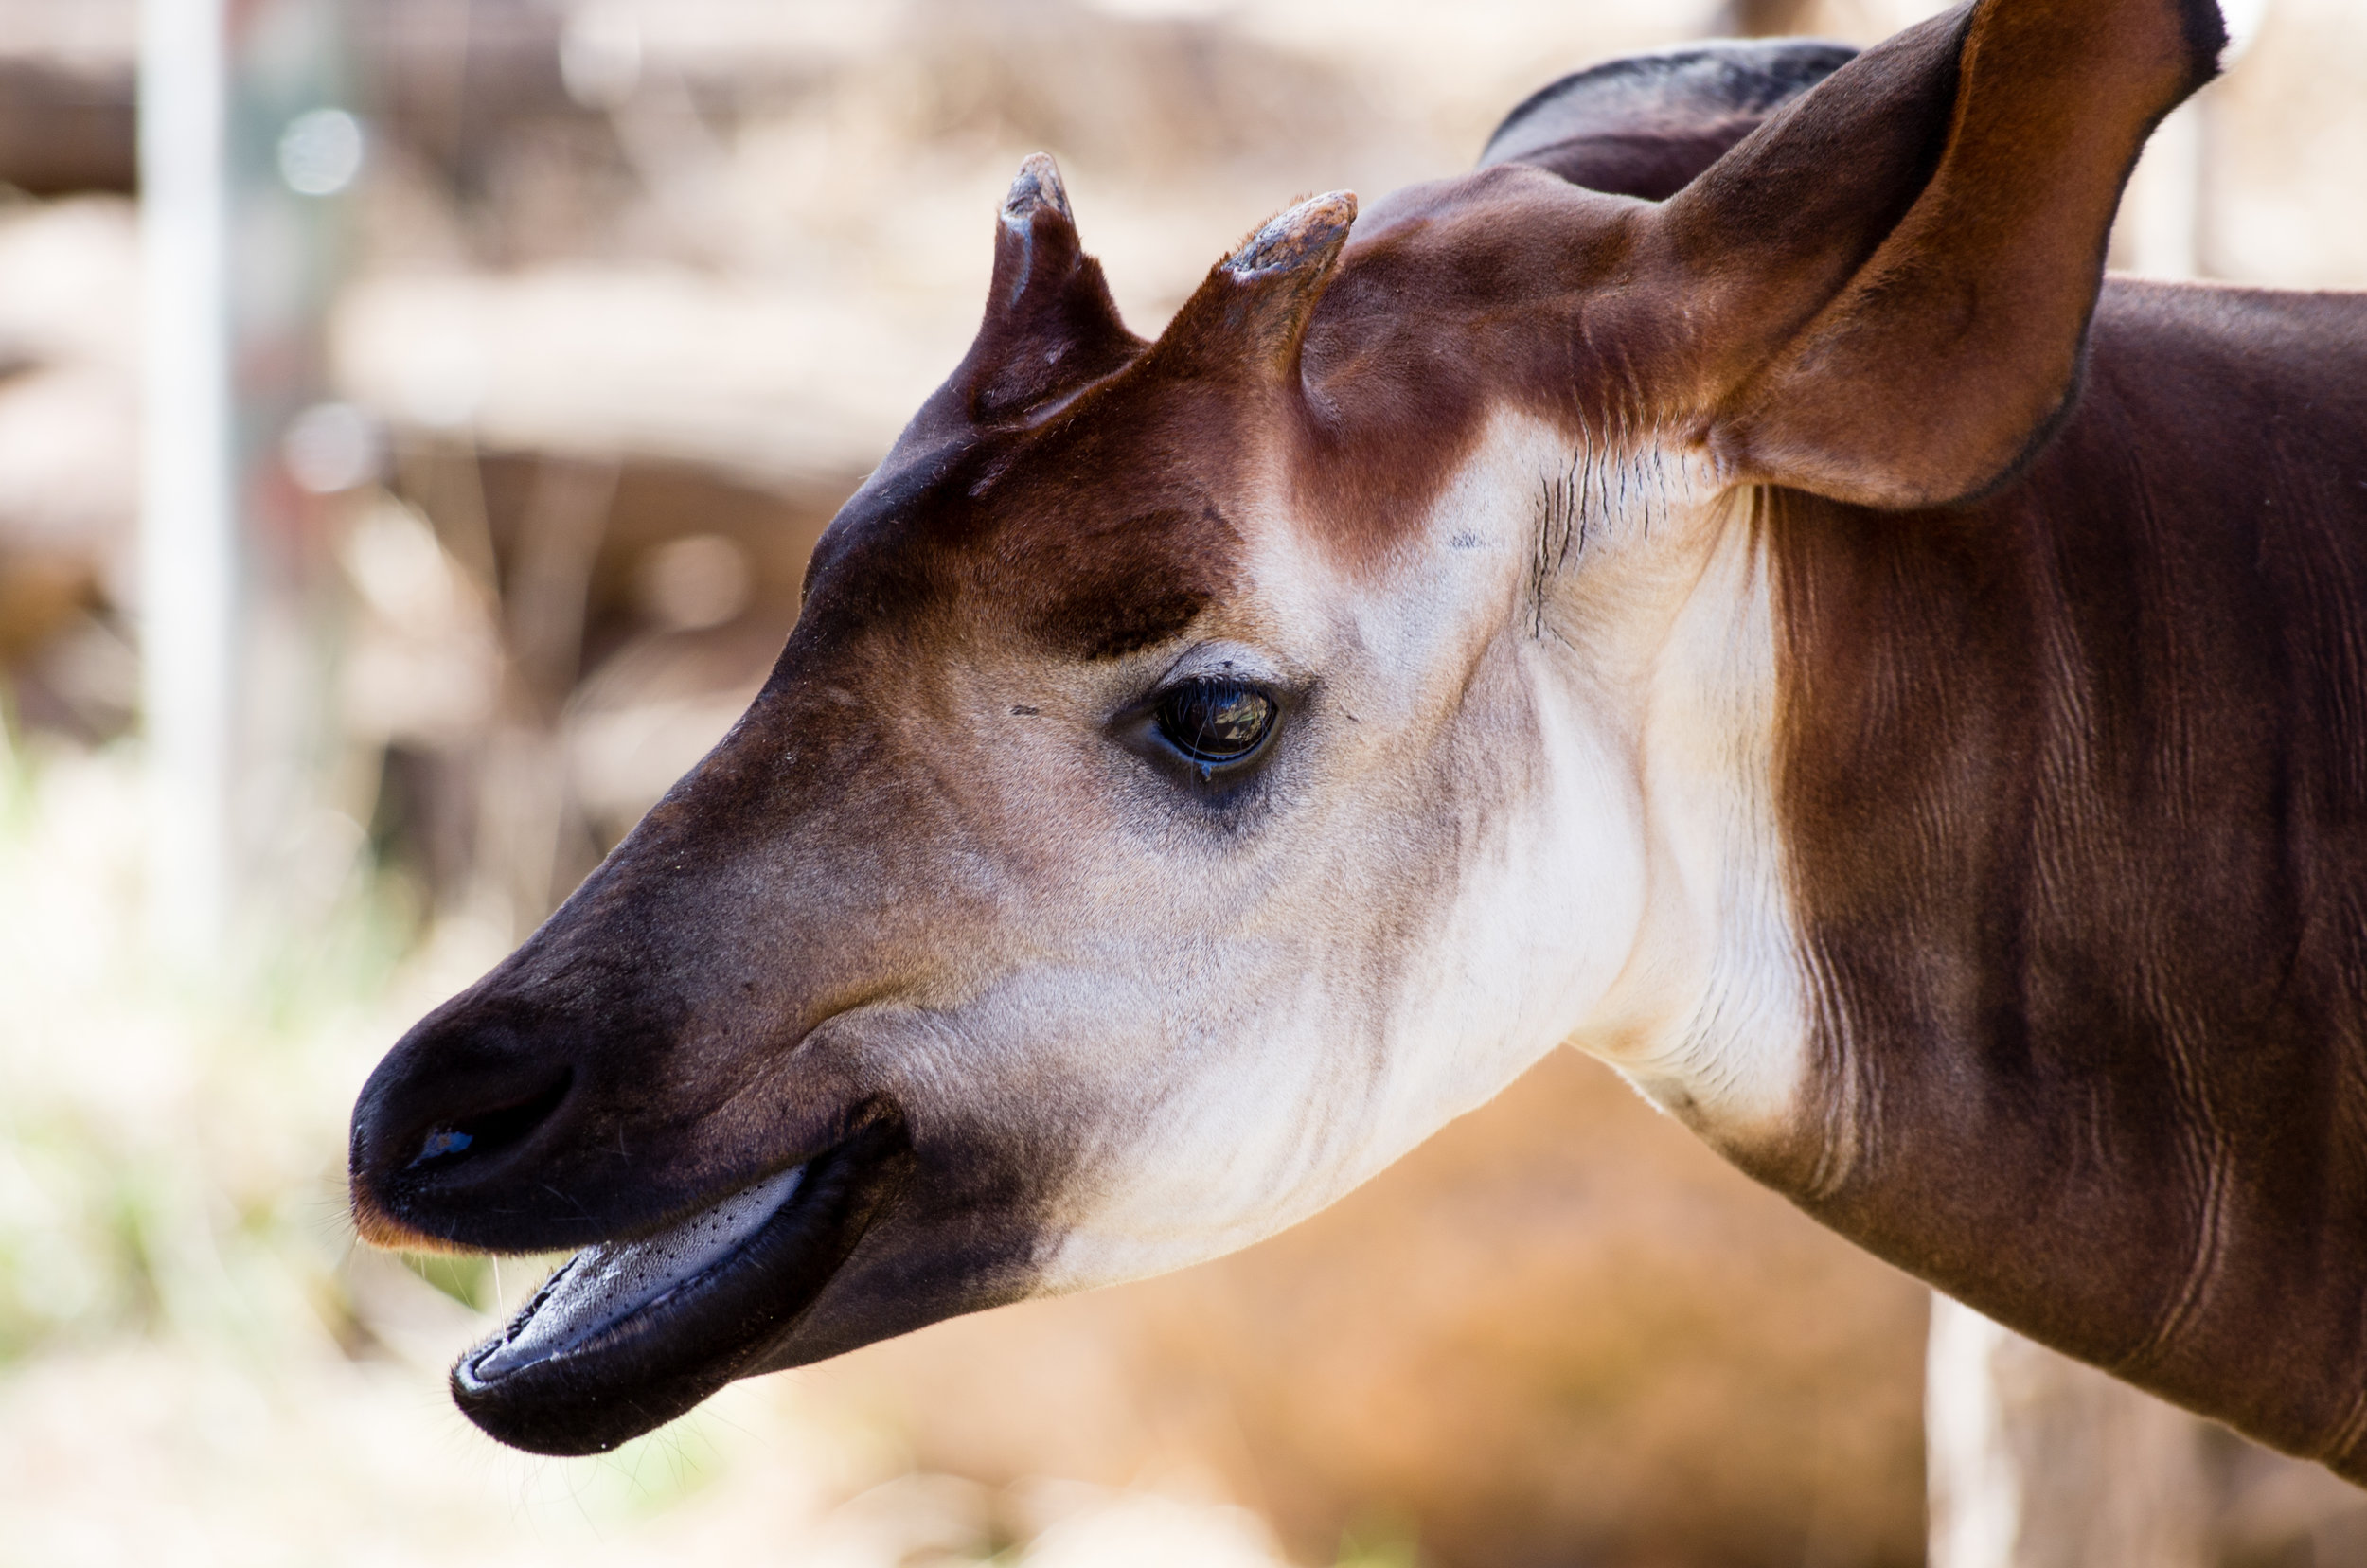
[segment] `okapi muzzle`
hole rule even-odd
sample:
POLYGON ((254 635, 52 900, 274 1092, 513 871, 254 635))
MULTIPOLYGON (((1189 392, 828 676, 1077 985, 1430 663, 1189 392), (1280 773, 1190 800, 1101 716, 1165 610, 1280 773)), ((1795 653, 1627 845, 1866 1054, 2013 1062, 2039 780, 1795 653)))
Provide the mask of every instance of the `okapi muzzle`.
POLYGON ((972 347, 820 541, 797 629, 746 715, 523 948, 407 1035, 365 1087, 352 1126, 352 1203, 364 1236, 388 1246, 576 1252, 513 1322, 459 1362, 454 1395, 487 1432, 542 1452, 596 1452, 677 1415, 731 1378, 806 1363, 987 1305, 1148 1274, 1246 1246, 1328 1203, 1568 1042, 1815 1217, 2002 1322, 2291 1451, 2367 1475, 2367 315, 2358 299, 2106 282, 2101 260, 2122 185, 2153 124, 2213 73, 2225 34, 2207 0, 1977 0, 1857 56, 1824 44, 1727 44, 1613 62, 1559 81, 1513 113, 1477 170, 1358 208, 1344 193, 1297 204, 1226 255, 1154 342, 1123 327, 1048 158, 1028 159, 999 213, 988 308, 972 347))

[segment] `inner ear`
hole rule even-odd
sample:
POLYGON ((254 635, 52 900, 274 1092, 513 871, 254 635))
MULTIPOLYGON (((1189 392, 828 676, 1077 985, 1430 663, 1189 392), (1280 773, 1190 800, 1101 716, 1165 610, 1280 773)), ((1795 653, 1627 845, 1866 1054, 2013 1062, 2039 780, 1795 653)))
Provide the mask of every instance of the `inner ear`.
POLYGON ((1894 509, 1954 503, 2002 481, 2046 434, 2072 394, 2120 191, 2147 134, 2164 114, 2214 74, 2224 35, 2210 0, 1979 0, 1868 51, 1771 118, 1661 210, 1659 235, 1682 271, 1703 337, 1712 451, 1731 475, 1894 509))

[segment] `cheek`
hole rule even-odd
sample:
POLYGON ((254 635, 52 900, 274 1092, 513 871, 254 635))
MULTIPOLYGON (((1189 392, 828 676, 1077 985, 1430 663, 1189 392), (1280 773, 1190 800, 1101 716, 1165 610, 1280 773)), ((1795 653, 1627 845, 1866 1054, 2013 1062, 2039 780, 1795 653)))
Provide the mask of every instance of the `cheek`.
POLYGON ((1213 930, 1186 920, 1155 935, 1140 932, 1084 959, 1029 967, 950 1018, 939 1041, 902 1075, 909 1090, 970 1117, 1006 1122, 1006 1138, 1061 1149, 1067 1165, 1041 1224, 1054 1242, 1044 1289, 1077 1289, 1163 1271, 1242 1246, 1318 1209, 1359 1178, 1386 1094, 1388 996, 1373 982, 1364 929, 1321 908, 1284 910, 1271 900, 1237 927, 1213 930))
POLYGON ((1431 867, 1420 908, 1401 914, 1419 937, 1405 944, 1387 981, 1399 1001, 1392 1025, 1394 1127, 1435 1126, 1486 1100, 1540 1056, 1570 1038, 1615 984, 1634 953, 1647 890, 1641 803, 1634 763, 1611 729, 1568 693, 1538 690, 1549 672, 1514 653, 1486 660, 1458 716, 1452 770, 1438 812, 1454 850, 1431 867))
POLYGON ((1457 1042, 1446 1056, 1466 1075, 1510 1077, 1575 1032, 1620 979, 1631 957, 1646 901, 1646 867, 1631 815, 1621 808, 1620 790, 1598 778, 1570 782, 1500 819, 1501 835, 1472 861, 1441 944, 1442 960, 1431 987, 1430 1027, 1457 1042))
POLYGON ((1511 670, 1443 698, 1428 689, 1392 693, 1344 676, 1323 688, 1256 817, 1224 828, 1194 817, 1132 757, 1110 747, 1111 777, 1083 761, 1059 771, 1060 800, 1002 821, 995 831, 1044 846, 1054 875, 1015 874, 1002 925, 1026 933, 1021 960, 949 1020, 926 1092, 1010 1119, 1014 1135, 1059 1147, 1074 1156, 1044 1210, 1043 1290, 1079 1289, 1171 1269, 1248 1244, 1320 1209, 1504 1083, 1537 1053, 1504 977, 1532 967, 1532 948, 1569 938, 1506 915, 1507 900, 1533 915, 1540 901, 1522 886, 1539 793, 1553 793, 1551 773, 1505 776, 1501 759, 1535 752, 1536 725, 1511 670))
POLYGON ((1340 1036, 1325 989, 1309 983, 1263 1009, 1252 1031, 1203 1042, 1184 1073, 1170 1073, 1165 1091, 1098 1129, 1102 1157, 1078 1172, 1058 1209, 1060 1239, 1046 1267, 1047 1289, 1082 1289, 1163 1273, 1247 1246, 1319 1210, 1361 1178, 1377 1086, 1368 1054, 1340 1036))
POLYGON ((1426 1015, 1438 988, 1440 906, 1452 902, 1456 834, 1439 797, 1402 788, 1386 799, 1330 800, 1289 829, 1291 867, 1221 929, 1182 919, 1163 939, 1135 946, 1124 963, 1144 984, 1082 989, 1103 1029, 1098 1061, 1083 1064, 1071 1085, 1093 1100, 1086 1135, 1095 1148, 1059 1207, 1062 1240, 1049 1268, 1048 1288, 1081 1288, 1175 1268, 1246 1245, 1322 1208, 1413 1146, 1458 1110, 1502 1084, 1466 1085, 1433 1052, 1444 1042, 1448 1059, 1479 1060, 1441 1040, 1426 1015))

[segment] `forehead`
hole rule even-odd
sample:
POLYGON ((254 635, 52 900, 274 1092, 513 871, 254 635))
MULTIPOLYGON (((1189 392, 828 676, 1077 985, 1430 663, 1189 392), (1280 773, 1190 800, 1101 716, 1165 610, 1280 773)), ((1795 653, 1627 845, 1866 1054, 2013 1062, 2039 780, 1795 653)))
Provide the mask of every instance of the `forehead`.
POLYGON ((1502 169, 1402 193, 1358 233, 1324 292, 1287 375, 1257 362, 1253 342, 1231 363, 1222 322, 1181 314, 1166 335, 1036 420, 997 426, 970 423, 952 383, 826 533, 810 582, 809 615, 845 605, 941 634, 1011 637, 1066 657, 1107 658, 1168 638, 1245 584, 1245 532, 1255 519, 1275 515, 1351 574, 1389 557, 1424 520, 1499 412, 1512 407, 1579 436, 1635 378, 1633 322, 1593 319, 1582 306, 1621 265, 1637 203, 1580 191, 1534 169, 1502 169), (1559 314, 1522 309, 1539 297, 1558 302, 1559 314))
POLYGON ((834 520, 817 551, 809 584, 809 615, 891 621, 903 631, 1019 642, 1063 657, 1110 658, 1173 636, 1237 585, 1242 567, 1241 520, 1261 488, 1260 435, 1241 401, 1201 383, 1122 377, 1082 396, 1053 419, 1027 428, 955 432, 930 443, 903 442, 834 520))

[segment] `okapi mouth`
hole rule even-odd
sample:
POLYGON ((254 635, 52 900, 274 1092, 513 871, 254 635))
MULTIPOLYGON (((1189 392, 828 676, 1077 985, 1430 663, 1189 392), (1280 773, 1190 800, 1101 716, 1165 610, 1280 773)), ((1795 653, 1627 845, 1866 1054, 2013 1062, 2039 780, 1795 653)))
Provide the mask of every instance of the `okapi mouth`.
POLYGON ((451 1374, 452 1395, 465 1415, 490 1436, 525 1452, 565 1456, 602 1452, 680 1416, 743 1372, 804 1313, 898 1194, 910 1165, 908 1138, 899 1118, 881 1114, 830 1150, 742 1188, 658 1234, 588 1246, 559 1268, 504 1330, 464 1353, 451 1374))

